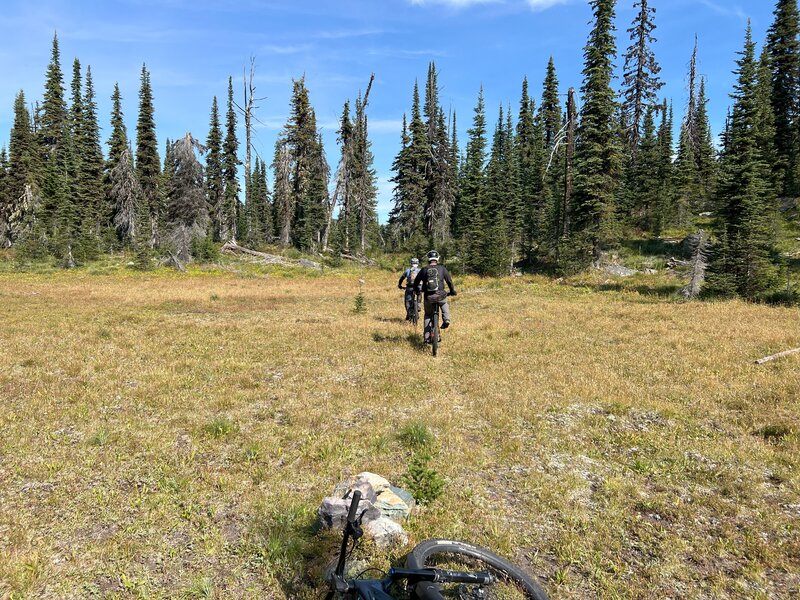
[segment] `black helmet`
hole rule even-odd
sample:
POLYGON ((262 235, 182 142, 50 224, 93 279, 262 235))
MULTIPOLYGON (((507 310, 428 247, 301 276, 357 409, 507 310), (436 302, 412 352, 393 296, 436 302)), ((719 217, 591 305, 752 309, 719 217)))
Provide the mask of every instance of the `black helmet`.
POLYGON ((427 253, 427 258, 428 262, 437 261, 437 263, 440 259, 440 256, 438 252, 434 250, 432 250, 427 253))

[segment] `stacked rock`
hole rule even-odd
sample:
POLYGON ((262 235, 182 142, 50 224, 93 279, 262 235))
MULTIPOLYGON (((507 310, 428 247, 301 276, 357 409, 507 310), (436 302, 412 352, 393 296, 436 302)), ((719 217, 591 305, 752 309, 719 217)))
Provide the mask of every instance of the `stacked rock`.
POLYGON ((415 504, 413 496, 407 491, 393 485, 383 477, 369 472, 362 472, 353 479, 338 483, 332 495, 323 499, 318 511, 321 524, 325 529, 344 529, 352 497, 352 491, 359 490, 363 494, 358 511, 365 534, 373 539, 377 546, 383 548, 395 545, 401 546, 408 544, 408 536, 400 524, 409 516, 415 504))

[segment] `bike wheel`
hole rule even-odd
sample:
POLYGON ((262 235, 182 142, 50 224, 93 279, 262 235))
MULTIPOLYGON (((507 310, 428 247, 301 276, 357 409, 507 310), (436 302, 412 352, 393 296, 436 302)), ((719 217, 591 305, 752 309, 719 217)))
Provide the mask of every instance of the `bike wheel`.
POLYGON ((438 308, 432 317, 431 336, 432 353, 434 357, 438 355, 439 337, 439 321, 438 308))
POLYGON ((413 305, 412 322, 415 328, 417 326, 419 318, 419 302, 416 296, 414 298, 413 305))
POLYGON ((406 567, 410 569, 437 568, 465 572, 488 571, 497 581, 490 586, 467 586, 463 584, 435 583, 422 582, 415 586, 414 593, 419 600, 445 600, 449 598, 499 600, 548 600, 546 593, 527 573, 507 560, 486 549, 462 542, 433 539, 418 544, 406 558, 406 567))

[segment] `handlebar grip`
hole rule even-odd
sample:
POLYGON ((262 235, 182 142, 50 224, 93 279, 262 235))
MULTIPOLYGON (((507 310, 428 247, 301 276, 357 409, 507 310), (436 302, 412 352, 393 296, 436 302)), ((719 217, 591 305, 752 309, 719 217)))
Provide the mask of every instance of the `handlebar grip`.
POLYGON ((351 523, 355 522, 357 513, 358 506, 361 500, 362 496, 362 491, 358 490, 353 491, 353 497, 349 509, 347 520, 351 523))

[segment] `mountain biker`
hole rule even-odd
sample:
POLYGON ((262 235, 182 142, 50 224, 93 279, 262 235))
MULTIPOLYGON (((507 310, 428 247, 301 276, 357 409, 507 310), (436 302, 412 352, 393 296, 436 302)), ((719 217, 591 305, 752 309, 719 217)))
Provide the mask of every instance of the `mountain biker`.
POLYGON ((432 319, 437 305, 441 308, 442 320, 441 329, 447 329, 450 324, 450 308, 447 300, 448 296, 457 296, 450 273, 444 266, 439 264, 440 256, 437 251, 432 250, 427 254, 428 266, 423 268, 415 278, 413 287, 418 290, 422 290, 424 294, 424 307, 425 343, 430 342, 430 332, 432 325, 432 319), (449 290, 449 294, 445 290, 445 283, 449 290))
POLYGON ((410 267, 403 272, 398 282, 398 289, 405 289, 404 301, 406 310, 406 320, 409 321, 413 320, 414 304, 414 295, 420 293, 414 289, 414 282, 416 277, 420 271, 419 262, 418 258, 412 258, 410 267), (403 285, 404 279, 406 282, 406 286, 403 285))

